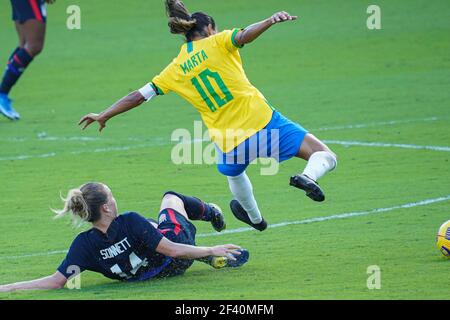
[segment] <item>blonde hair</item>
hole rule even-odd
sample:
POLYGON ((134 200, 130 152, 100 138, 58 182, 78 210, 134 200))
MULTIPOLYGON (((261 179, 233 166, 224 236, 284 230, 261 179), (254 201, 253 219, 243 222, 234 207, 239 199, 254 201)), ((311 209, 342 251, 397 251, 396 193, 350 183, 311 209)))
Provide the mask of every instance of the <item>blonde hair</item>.
POLYGON ((61 198, 64 203, 63 209, 57 210, 51 210, 56 213, 56 218, 62 217, 71 212, 74 218, 77 218, 85 222, 95 222, 99 220, 101 216, 100 209, 101 205, 106 204, 108 196, 103 184, 94 182, 89 182, 77 188, 69 190, 66 198, 62 197, 61 198))

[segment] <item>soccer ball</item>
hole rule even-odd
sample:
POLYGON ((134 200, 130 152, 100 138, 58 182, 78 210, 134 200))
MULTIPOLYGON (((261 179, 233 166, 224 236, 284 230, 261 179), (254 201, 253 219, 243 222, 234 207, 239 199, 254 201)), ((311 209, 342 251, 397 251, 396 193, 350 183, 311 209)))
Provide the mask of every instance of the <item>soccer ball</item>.
POLYGON ((437 235, 436 242, 437 247, 440 249, 444 256, 450 258, 450 220, 446 222, 440 227, 440 228, 437 235))

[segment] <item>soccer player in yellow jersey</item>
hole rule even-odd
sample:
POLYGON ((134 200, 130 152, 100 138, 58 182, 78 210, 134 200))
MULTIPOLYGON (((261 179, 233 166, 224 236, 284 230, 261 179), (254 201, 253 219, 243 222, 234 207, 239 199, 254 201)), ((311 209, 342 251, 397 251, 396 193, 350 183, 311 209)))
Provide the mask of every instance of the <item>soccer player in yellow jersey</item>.
POLYGON ((101 132, 110 118, 127 111, 155 97, 173 92, 184 98, 198 110, 215 144, 218 155, 218 170, 227 177, 234 198, 229 205, 236 218, 261 231, 268 227, 260 212, 254 196, 251 183, 245 172, 250 162, 257 158, 273 158, 281 162, 296 156, 308 161, 304 172, 290 177, 290 185, 304 190, 309 197, 316 201, 322 201, 326 198, 316 181, 326 173, 334 169, 337 163, 336 156, 328 147, 299 125, 291 121, 272 108, 260 91, 250 83, 244 71, 239 53, 239 49, 257 38, 272 26, 279 23, 298 19, 283 11, 276 13, 269 18, 251 25, 244 29, 235 29, 218 32, 213 18, 205 13, 197 12, 191 15, 180 0, 165 0, 171 34, 184 34, 186 41, 176 58, 158 75, 148 84, 124 97, 100 114, 91 113, 83 117, 80 121, 84 129, 94 122, 98 122, 101 132))

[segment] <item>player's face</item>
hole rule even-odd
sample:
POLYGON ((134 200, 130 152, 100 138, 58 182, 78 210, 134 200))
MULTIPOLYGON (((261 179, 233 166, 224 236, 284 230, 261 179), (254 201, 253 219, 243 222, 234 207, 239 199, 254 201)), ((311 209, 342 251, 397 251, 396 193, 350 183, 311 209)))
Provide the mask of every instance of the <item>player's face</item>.
POLYGON ((213 27, 210 23, 207 28, 207 32, 208 36, 211 36, 217 33, 217 30, 214 28, 213 27))
POLYGON ((106 189, 108 199, 106 204, 108 208, 109 213, 115 217, 117 216, 117 212, 118 212, 117 208, 117 204, 112 192, 108 186, 104 185, 105 191, 106 189))

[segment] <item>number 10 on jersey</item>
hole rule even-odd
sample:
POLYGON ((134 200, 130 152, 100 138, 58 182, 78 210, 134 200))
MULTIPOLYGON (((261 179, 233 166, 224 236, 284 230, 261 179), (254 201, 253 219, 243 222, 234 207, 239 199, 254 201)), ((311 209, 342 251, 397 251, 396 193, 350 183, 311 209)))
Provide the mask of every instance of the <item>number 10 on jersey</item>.
POLYGON ((214 112, 219 108, 226 104, 234 98, 218 72, 214 72, 209 69, 206 69, 200 73, 197 77, 192 78, 191 81, 194 86, 211 111, 214 112), (222 97, 216 91, 211 83, 210 78, 214 80, 221 91, 222 97), (205 91, 200 83, 200 80, 208 91, 209 97, 205 91), (211 100, 210 96, 213 98, 214 102, 211 100))

